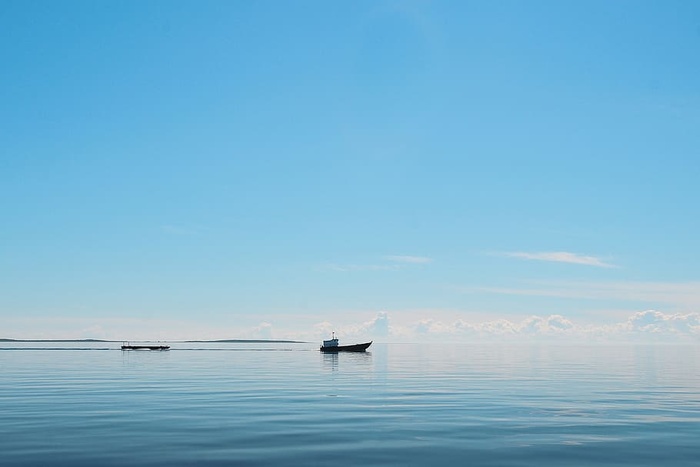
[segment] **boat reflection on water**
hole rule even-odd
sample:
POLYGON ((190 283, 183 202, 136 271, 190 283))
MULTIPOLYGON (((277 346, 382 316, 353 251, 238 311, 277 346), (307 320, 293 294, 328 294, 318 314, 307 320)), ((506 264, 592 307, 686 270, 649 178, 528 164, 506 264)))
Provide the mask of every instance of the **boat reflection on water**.
POLYGON ((373 353, 369 351, 363 352, 320 352, 321 363, 324 370, 335 373, 342 367, 346 372, 364 374, 373 367, 373 353))

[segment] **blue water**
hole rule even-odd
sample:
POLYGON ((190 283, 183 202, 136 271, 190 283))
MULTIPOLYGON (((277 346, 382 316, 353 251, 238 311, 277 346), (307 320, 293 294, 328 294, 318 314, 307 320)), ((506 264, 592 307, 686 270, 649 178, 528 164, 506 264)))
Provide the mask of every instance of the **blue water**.
POLYGON ((373 465, 574 466, 697 466, 700 462, 700 346, 519 346, 373 345, 367 354, 320 354, 315 344, 174 344, 170 352, 121 352, 117 343, 42 344, 0 342, 0 466, 31 465, 246 465, 368 466, 373 465))

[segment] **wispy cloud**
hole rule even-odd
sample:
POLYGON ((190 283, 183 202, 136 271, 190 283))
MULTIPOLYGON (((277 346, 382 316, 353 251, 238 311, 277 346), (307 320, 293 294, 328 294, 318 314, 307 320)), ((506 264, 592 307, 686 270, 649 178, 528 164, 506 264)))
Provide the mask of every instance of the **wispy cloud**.
POLYGON ((432 262, 432 258, 422 256, 400 255, 389 255, 382 257, 388 261, 400 263, 417 264, 424 264, 432 262))
POLYGON ((685 282, 681 283, 663 282, 644 282, 632 281, 598 282, 541 281, 543 282, 531 282, 513 287, 485 287, 463 288, 462 291, 471 293, 480 292, 509 295, 536 296, 578 299, 615 300, 645 303, 655 306, 659 304, 670 305, 682 309, 688 309, 700 306, 700 282, 685 282))
POLYGON ((565 263, 583 265, 607 268, 613 268, 617 266, 607 262, 600 258, 595 256, 585 255, 570 252, 557 251, 553 252, 507 252, 500 254, 503 256, 521 259, 539 261, 565 263))

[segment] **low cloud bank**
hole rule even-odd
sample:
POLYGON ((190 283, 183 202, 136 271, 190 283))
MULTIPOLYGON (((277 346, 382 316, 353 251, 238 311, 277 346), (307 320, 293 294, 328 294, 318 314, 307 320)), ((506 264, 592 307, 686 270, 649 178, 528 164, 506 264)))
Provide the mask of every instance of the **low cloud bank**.
POLYGON ((360 311, 350 311, 328 316, 326 321, 318 322, 299 320, 289 321, 288 315, 272 316, 256 324, 245 327, 234 328, 224 324, 209 324, 184 321, 125 318, 96 320, 83 318, 45 319, 30 318, 8 321, 1 337, 36 339, 40 338, 57 339, 90 338, 125 340, 251 339, 276 339, 318 342, 329 337, 333 331, 344 342, 372 340, 379 342, 476 342, 483 341, 502 342, 537 341, 570 342, 647 342, 700 343, 700 313, 669 313, 653 310, 635 312, 617 322, 602 324, 585 323, 557 314, 546 316, 533 315, 517 319, 487 319, 479 322, 457 317, 451 312, 452 320, 442 310, 426 311, 421 314, 415 312, 381 311, 372 316, 360 311))
POLYGON ((315 335, 330 335, 331 330, 346 338, 372 338, 390 342, 397 341, 447 341, 451 342, 481 340, 516 341, 548 340, 561 341, 674 341, 700 342, 700 313, 676 314, 668 314, 654 310, 635 312, 626 321, 605 325, 580 324, 561 315, 537 316, 530 316, 518 321, 499 319, 476 323, 460 319, 449 322, 427 318, 408 323, 395 323, 387 312, 380 312, 374 319, 361 323, 334 328, 331 322, 318 323, 315 329, 315 335))
POLYGON ((678 314, 665 314, 661 312, 650 310, 636 313, 627 320, 625 330, 632 332, 655 334, 686 335, 694 335, 700 337, 700 313, 678 314))

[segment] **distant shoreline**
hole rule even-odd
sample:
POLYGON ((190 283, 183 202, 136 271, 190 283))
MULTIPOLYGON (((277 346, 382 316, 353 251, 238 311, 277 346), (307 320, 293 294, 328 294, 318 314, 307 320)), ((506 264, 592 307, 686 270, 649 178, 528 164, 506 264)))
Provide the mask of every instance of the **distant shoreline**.
MULTIPOLYGON (((283 340, 244 339, 225 339, 223 340, 162 340, 164 341, 159 340, 156 342, 170 342, 193 343, 300 343, 307 343, 303 341, 283 340)), ((123 342, 127 340, 122 340, 82 339, 22 339, 0 338, 0 342, 81 342, 102 342, 106 343, 113 342, 123 342)), ((134 340, 131 342, 145 342, 150 340, 142 340, 134 340)))

